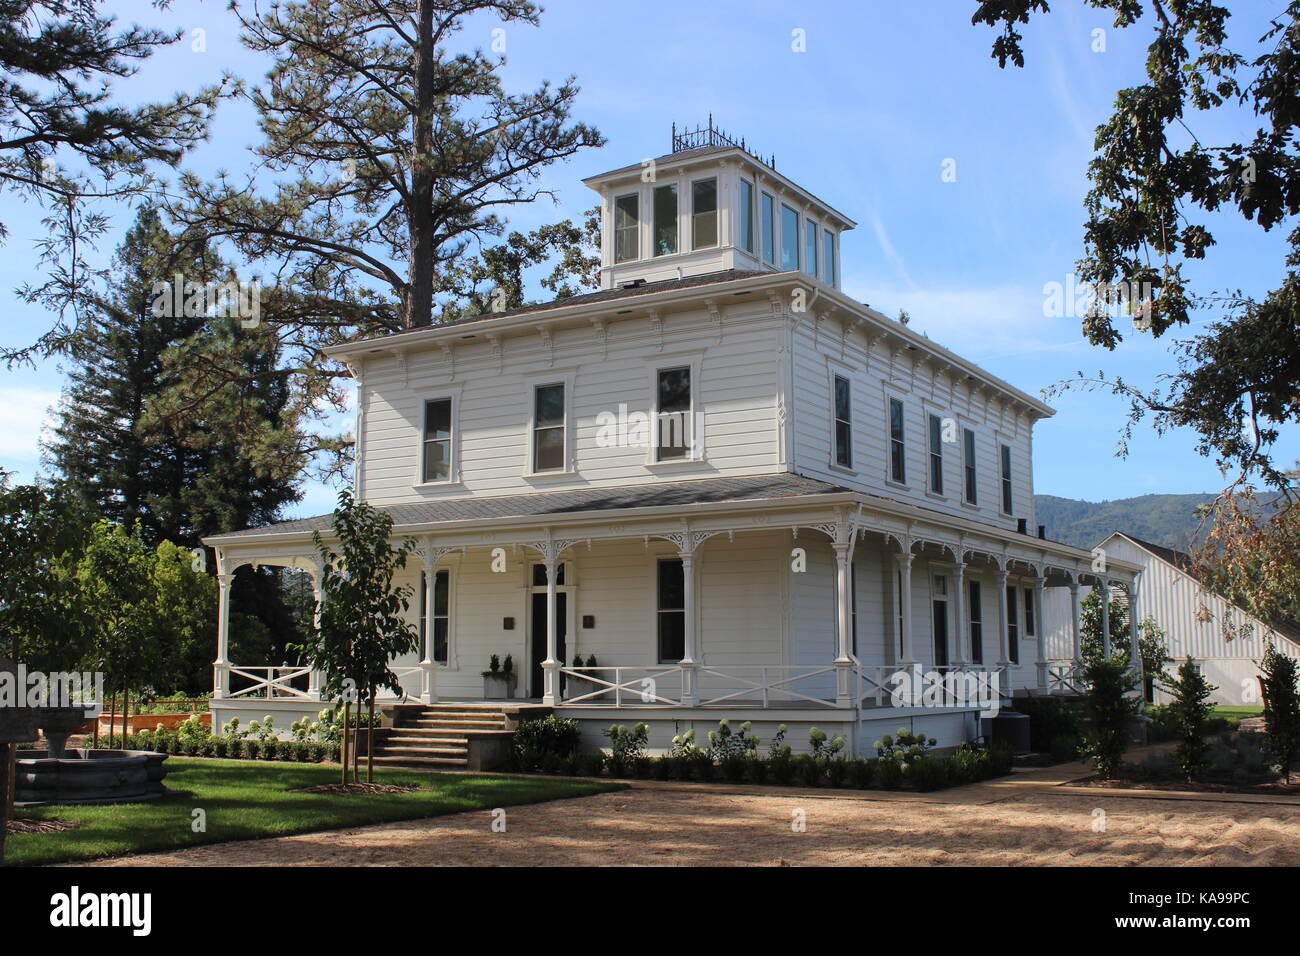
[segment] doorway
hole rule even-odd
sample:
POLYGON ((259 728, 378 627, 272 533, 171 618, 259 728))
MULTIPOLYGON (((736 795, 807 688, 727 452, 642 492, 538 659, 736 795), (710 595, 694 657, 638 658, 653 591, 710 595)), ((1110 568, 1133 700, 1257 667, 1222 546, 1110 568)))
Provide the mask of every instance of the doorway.
MULTIPOLYGON (((547 594, 534 592, 531 596, 530 618, 531 626, 530 683, 529 697, 541 698, 544 690, 544 675, 542 664, 547 655, 547 594)), ((556 591, 556 609, 557 659, 562 662, 567 661, 566 639, 567 623, 567 593, 556 591)))

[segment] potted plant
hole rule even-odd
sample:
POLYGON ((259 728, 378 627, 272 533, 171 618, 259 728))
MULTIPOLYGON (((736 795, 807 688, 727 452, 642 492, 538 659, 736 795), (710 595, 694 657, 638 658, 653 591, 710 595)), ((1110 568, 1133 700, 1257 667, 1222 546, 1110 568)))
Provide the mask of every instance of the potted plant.
POLYGON ((484 683, 483 695, 485 699, 508 699, 513 697, 516 676, 514 670, 512 657, 508 654, 503 665, 498 655, 494 654, 490 657, 489 668, 482 672, 484 683))

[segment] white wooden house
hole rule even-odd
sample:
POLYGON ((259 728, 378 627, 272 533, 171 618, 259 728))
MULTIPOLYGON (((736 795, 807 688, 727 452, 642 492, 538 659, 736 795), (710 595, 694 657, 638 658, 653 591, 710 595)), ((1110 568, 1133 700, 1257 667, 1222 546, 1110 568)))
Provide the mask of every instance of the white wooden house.
MULTIPOLYGON (((581 719, 593 743, 610 723, 648 722, 656 749, 681 729, 749 719, 764 738, 781 722, 797 748, 815 724, 864 753, 880 734, 908 724, 952 745, 977 735, 979 705, 895 696, 900 667, 997 683, 995 699, 1060 686, 1072 662, 1049 659, 1041 615, 1046 588, 1092 583, 1089 553, 1033 535, 1032 427, 1050 407, 841 291, 840 239, 853 220, 711 129, 706 136, 675 138, 673 153, 587 179, 603 209, 601 291, 340 346, 331 353, 350 367, 358 389, 356 493, 395 518, 395 535, 419 542, 420 566, 410 568, 424 653, 396 663, 412 702, 485 706, 481 673, 493 653, 520 666, 518 698, 581 719)), ((213 705, 217 720, 318 710, 316 675, 228 657, 230 574, 243 563, 289 566, 317 573, 310 533, 330 531, 326 515, 206 539, 218 554, 221 616, 213 705)), ((1106 580, 1130 587, 1139 566, 1115 560, 1106 580)))
MULTIPOLYGON (((1166 649, 1175 662, 1169 669, 1171 673, 1190 655, 1208 681, 1217 688, 1211 698, 1215 703, 1235 705, 1258 705, 1260 700, 1257 676, 1266 645, 1271 642, 1283 653, 1300 660, 1300 628, 1287 621, 1264 622, 1204 587, 1193 558, 1182 552, 1148 542, 1126 533, 1116 531, 1097 546, 1105 555, 1142 568, 1141 585, 1136 597, 1136 621, 1152 618, 1165 634, 1166 649)), ((1049 654, 1066 646, 1064 635, 1068 625, 1068 610, 1064 601, 1049 594, 1047 608, 1049 627, 1049 654)), ((1150 687, 1155 703, 1166 703, 1170 696, 1157 685, 1150 687)))

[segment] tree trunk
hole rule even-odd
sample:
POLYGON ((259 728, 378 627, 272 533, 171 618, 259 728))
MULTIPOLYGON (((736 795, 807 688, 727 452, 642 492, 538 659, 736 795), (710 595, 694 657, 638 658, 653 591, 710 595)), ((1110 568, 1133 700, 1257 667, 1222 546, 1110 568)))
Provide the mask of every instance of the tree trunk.
POLYGON ((374 768, 373 737, 375 730, 374 722, 375 688, 370 688, 368 728, 367 737, 368 748, 367 767, 367 782, 373 782, 374 778, 374 768))
POLYGON ((342 769, 341 783, 346 785, 348 781, 348 718, 350 705, 345 695, 343 701, 343 716, 340 743, 340 757, 342 769))
POLYGON ((411 170, 411 201, 408 213, 408 230, 410 239, 405 324, 407 328, 432 325, 434 252, 433 243, 433 209, 434 175, 432 154, 435 100, 434 84, 436 79, 433 19, 435 0, 417 0, 417 35, 415 83, 415 114, 413 118, 411 170))

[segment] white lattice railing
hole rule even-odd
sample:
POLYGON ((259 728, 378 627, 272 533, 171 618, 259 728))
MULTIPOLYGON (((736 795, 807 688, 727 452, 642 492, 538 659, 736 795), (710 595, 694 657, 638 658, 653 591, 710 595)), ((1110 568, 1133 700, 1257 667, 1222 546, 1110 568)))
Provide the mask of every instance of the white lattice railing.
POLYGON ((1062 660, 1052 660, 1047 663, 1046 674, 1047 690, 1049 694, 1082 693, 1083 689, 1079 674, 1079 663, 1071 658, 1062 660))
POLYGON ((249 686, 230 693, 229 698, 252 697, 271 699, 284 698, 314 699, 310 693, 292 686, 292 680, 304 677, 309 677, 311 672, 309 667, 254 667, 230 666, 228 672, 231 677, 240 677, 253 683, 249 686))
POLYGON ((684 684, 684 669, 679 665, 662 665, 658 666, 628 666, 560 667, 560 673, 567 679, 562 702, 567 705, 622 706, 633 704, 643 705, 682 706, 681 689, 684 684), (670 697, 670 692, 675 689, 678 695, 670 697))
POLYGON ((857 665, 859 700, 862 706, 881 707, 894 704, 898 699, 908 700, 919 694, 926 705, 948 707, 970 706, 978 702, 1009 695, 1011 690, 1004 682, 1006 668, 999 665, 986 666, 980 665, 919 667, 921 686, 917 687, 916 670, 895 665, 857 665))
POLYGON ((795 703, 820 707, 835 707, 835 665, 741 665, 727 668, 698 667, 701 706, 715 706, 726 703, 758 703, 763 709, 778 704, 795 703), (705 692, 705 684, 712 685, 717 689, 705 692))

